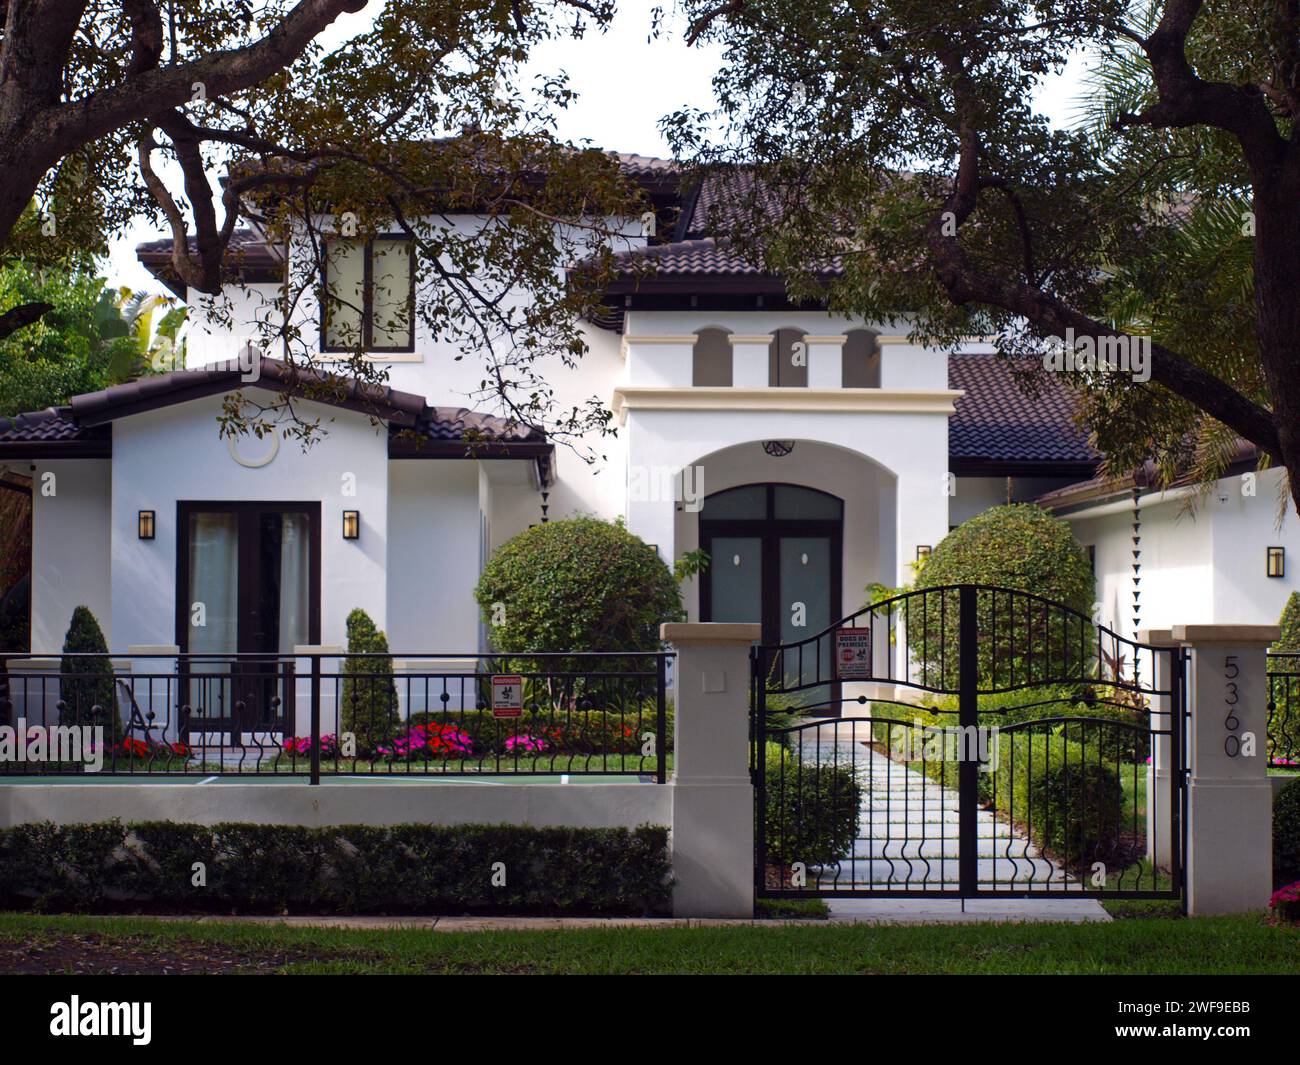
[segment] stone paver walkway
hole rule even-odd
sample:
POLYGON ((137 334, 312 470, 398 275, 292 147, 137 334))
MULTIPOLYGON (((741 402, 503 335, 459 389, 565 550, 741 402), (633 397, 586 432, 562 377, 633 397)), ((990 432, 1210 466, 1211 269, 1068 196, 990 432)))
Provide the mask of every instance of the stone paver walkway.
MULTIPOLYGON (((813 870, 819 886, 849 890, 903 891, 916 890, 958 893, 958 792, 860 742, 848 742, 849 731, 829 723, 820 729, 801 733, 804 759, 855 766, 864 789, 854 849, 838 866, 813 870)), ((963 909, 960 899, 830 899, 834 919, 917 920, 1109 920, 1105 911, 1095 899, 1063 899, 1061 894, 1082 886, 1010 825, 983 809, 977 812, 977 875, 980 890, 1040 890, 1054 897, 1041 899, 969 900, 963 909)), ((857 740, 866 738, 862 729, 856 729, 857 740)))

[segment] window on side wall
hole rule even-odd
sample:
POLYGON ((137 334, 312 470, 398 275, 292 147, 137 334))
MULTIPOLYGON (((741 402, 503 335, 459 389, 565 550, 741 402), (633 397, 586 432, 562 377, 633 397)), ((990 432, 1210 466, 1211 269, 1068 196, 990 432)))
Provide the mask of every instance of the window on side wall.
POLYGON ((414 350, 414 244, 409 238, 397 236, 366 239, 341 239, 327 241, 324 253, 324 292, 322 331, 322 350, 329 352, 350 352, 358 349, 375 352, 410 352, 414 350))
POLYGON ((692 369, 692 384, 696 386, 729 387, 733 384, 732 350, 729 331, 718 328, 706 328, 699 331, 693 348, 692 369))

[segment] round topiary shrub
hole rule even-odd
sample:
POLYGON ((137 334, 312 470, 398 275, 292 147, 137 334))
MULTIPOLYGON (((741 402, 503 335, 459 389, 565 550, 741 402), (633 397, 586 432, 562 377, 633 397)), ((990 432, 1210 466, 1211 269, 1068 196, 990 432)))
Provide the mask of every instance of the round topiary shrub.
POLYGON ((1273 878, 1275 887, 1291 883, 1300 879, 1300 778, 1289 783, 1275 795, 1273 807, 1273 878))
POLYGON ((673 574, 654 549, 616 523, 583 517, 538 524, 502 545, 492 556, 480 577, 475 594, 488 627, 493 648, 501 653, 651 651, 660 649, 659 624, 683 619, 680 596, 673 574))
MULTIPOLYGON (((920 591, 967 583, 1033 594, 1045 603, 1019 595, 980 591, 977 596, 979 676, 982 690, 1092 678, 1089 650, 1095 653, 1096 641, 1088 619, 1094 598, 1095 580, 1086 554, 1067 525, 1031 503, 995 507, 963 523, 938 544, 918 575, 916 586, 920 591), (1057 610, 1047 604, 1062 604, 1068 611, 1057 610)), ((959 629, 958 593, 933 593, 914 605, 908 628, 909 648, 929 678, 952 690, 957 684, 959 629)))

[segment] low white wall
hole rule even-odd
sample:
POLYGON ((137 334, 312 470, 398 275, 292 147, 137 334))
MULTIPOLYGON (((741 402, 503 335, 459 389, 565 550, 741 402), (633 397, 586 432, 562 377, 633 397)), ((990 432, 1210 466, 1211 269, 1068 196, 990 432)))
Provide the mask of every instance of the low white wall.
POLYGON ((125 822, 156 821, 207 824, 245 822, 301 826, 423 824, 511 824, 541 827, 636 827, 644 824, 671 825, 673 786, 649 784, 497 784, 462 782, 431 782, 358 784, 324 781, 316 787, 299 780, 281 782, 185 784, 118 783, 29 785, 0 785, 0 827, 44 821, 73 824, 117 818, 125 822))

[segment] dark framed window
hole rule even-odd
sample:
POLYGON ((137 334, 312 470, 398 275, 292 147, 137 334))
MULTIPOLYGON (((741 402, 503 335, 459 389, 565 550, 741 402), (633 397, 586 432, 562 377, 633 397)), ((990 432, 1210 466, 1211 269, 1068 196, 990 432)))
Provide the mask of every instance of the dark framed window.
POLYGON ((326 352, 351 352, 359 349, 372 352, 410 352, 414 351, 415 242, 403 235, 384 235, 366 239, 331 239, 325 243, 322 286, 321 349, 326 352))
POLYGON ((186 731, 285 731, 293 728, 293 647, 320 643, 321 503, 213 502, 182 501, 177 504, 176 642, 183 657, 180 681, 186 731))

